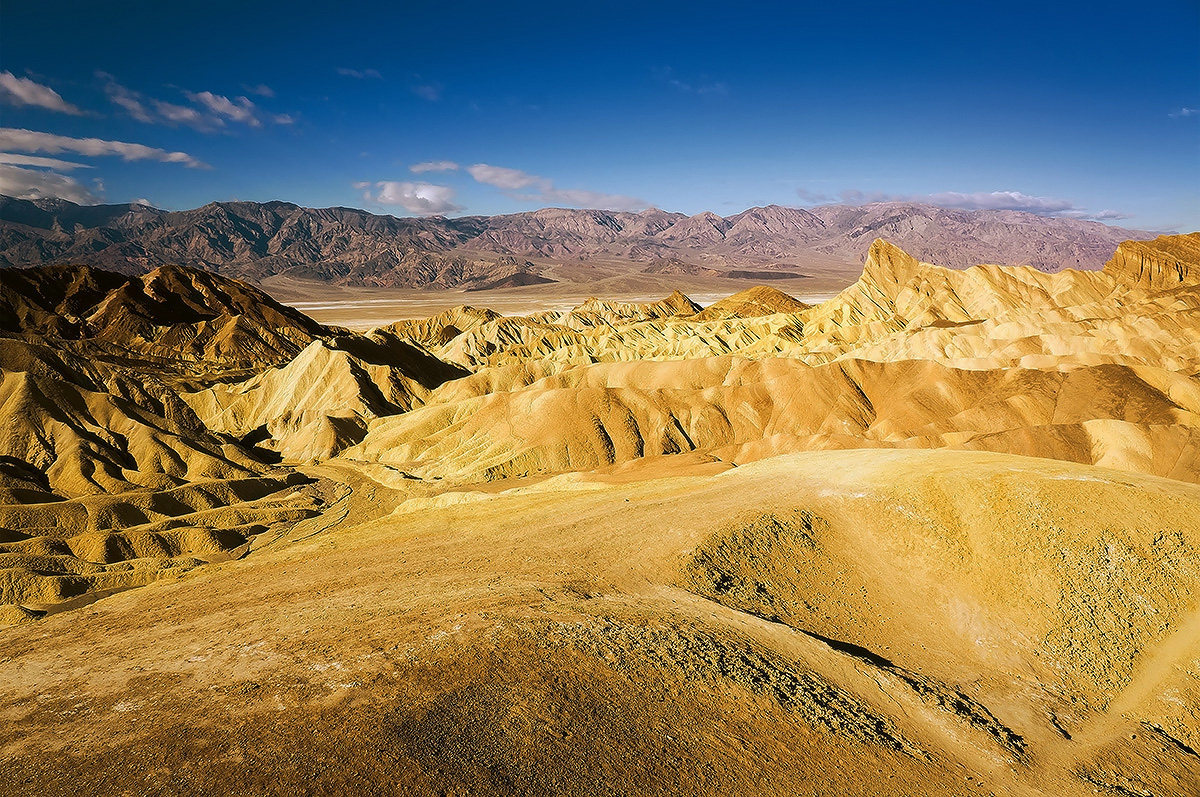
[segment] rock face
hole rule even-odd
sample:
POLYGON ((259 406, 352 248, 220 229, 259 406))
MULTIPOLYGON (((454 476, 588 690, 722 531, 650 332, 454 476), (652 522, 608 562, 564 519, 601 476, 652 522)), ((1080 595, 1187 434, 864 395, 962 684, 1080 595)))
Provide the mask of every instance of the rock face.
POLYGON ((1195 282, 1197 278, 1196 271, 1200 262, 1200 235, 1161 236, 1153 241, 1142 242, 1128 241, 1122 243, 1104 267, 1104 271, 1120 281, 1132 281, 1142 288, 1164 290, 1195 282))
POLYGON ((532 285, 551 279, 525 259, 624 261, 647 273, 719 275, 738 266, 803 266, 810 261, 842 263, 855 274, 874 238, 885 238, 926 260, 961 269, 982 262, 1031 265, 1043 271, 1100 267, 1121 241, 1146 235, 1093 222, 1047 218, 1011 211, 958 211, 911 203, 879 203, 862 206, 825 206, 807 210, 774 206, 750 209, 726 218, 707 212, 690 217, 654 209, 638 213, 553 208, 504 216, 424 219, 381 216, 346 208, 307 209, 288 203, 213 203, 190 211, 166 212, 140 205, 82 207, 62 200, 22 200, 0 196, 0 265, 27 266, 48 263, 82 263, 129 274, 140 274, 166 264, 184 264, 250 280, 283 274, 350 285, 437 288, 481 288, 532 285))

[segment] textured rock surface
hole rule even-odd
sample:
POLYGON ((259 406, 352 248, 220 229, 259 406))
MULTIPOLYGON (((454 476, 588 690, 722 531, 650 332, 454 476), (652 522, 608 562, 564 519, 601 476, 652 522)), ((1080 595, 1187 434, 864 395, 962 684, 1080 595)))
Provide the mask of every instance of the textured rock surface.
MULTIPOLYGON (((0 273, 8 313, 0 333, 0 750, 0 793, 251 793, 1053 795, 1200 793, 1200 242, 1194 235, 1121 244, 1104 270, 1046 274, 1030 267, 941 268, 882 240, 872 243, 860 279, 830 300, 811 307, 769 286, 744 290, 703 310, 681 292, 651 303, 592 299, 516 318, 469 306, 359 334, 322 327, 246 285, 193 269, 167 268, 138 279, 76 267, 0 273)), ((819 229, 819 213, 764 212, 693 220, 680 234, 754 239, 753 229, 819 229)), ((621 234, 604 214, 569 218, 578 238, 621 234)), ((646 231, 669 232, 670 214, 641 214, 646 231)), ((550 211, 526 220, 527 232, 567 222, 550 211)))

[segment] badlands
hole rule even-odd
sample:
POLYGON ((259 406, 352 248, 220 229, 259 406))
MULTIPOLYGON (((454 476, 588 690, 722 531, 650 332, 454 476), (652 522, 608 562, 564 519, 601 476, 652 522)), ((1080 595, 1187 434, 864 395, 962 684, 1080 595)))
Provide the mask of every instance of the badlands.
POLYGON ((359 332, 319 323, 244 282, 173 265, 134 277, 71 264, 0 272, 0 794, 1200 795, 1200 233, 1121 243, 1102 270, 1047 273, 1026 267, 939 268, 877 239, 857 283, 811 307, 773 287, 753 287, 702 308, 681 292, 647 304, 590 299, 572 308, 511 317, 468 305, 359 332))

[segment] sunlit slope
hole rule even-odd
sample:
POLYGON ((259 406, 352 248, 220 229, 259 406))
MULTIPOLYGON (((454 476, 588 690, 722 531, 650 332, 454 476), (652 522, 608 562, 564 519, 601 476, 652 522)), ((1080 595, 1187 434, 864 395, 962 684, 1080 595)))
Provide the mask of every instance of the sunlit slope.
POLYGON ((693 315, 683 302, 674 302, 670 313, 632 312, 601 303, 568 311, 507 319, 465 306, 424 322, 401 322, 376 333, 414 340, 441 358, 475 370, 537 362, 544 373, 596 362, 648 359, 684 359, 727 354, 757 358, 788 356, 815 365, 846 358, 875 360, 926 359, 961 368, 986 369, 1003 367, 1060 368, 1107 363, 1142 364, 1194 374, 1200 361, 1200 279, 1193 264, 1200 234, 1122 244, 1103 271, 1047 274, 1031 268, 986 266, 957 270, 925 264, 881 240, 870 249, 861 279, 833 299, 811 309, 771 288, 752 288, 693 315))
POLYGON ((1200 386, 1192 379, 1162 369, 1098 366, 1065 371, 1011 370, 959 370, 928 361, 891 362, 849 361, 814 367, 789 359, 748 360, 727 357, 679 361, 606 364, 571 369, 516 389, 469 395, 480 376, 445 385, 419 410, 374 422, 362 443, 342 454, 349 459, 386 462, 426 475, 454 476, 469 480, 593 468, 645 456, 701 451, 738 464, 785 452, 821 448, 889 447, 993 450, 1095 464, 1193 481, 1200 479, 1200 386))
POLYGON ((593 306, 534 318, 496 318, 465 308, 438 321, 388 328, 387 335, 414 334, 434 352, 476 372, 435 389, 418 411, 373 421, 360 445, 343 453, 349 459, 389 462, 417 473, 474 480, 592 468, 645 456, 697 451, 740 463, 795 450, 866 447, 990 450, 1088 463, 1192 481, 1200 480, 1200 383, 1200 281, 1186 259, 1200 249, 1199 235, 1123 245, 1103 272, 1042 273, 1033 269, 982 266, 960 271, 924 264, 882 241, 873 246, 861 280, 831 301, 810 309, 769 288, 750 289, 695 315, 677 300, 670 315, 593 306))
POLYGON ((107 591, 140 585, 245 551, 252 539, 315 514, 322 503, 317 493, 295 493, 295 486, 305 480, 288 470, 272 467, 256 448, 206 425, 179 395, 181 386, 259 370, 286 361, 328 330, 249 285, 192 269, 165 266, 138 279, 77 266, 0 271, 0 622, 19 621, 64 608, 107 591))
POLYGON ((363 523, 352 512, 323 536, 209 570, 205 575, 103 601, 86 625, 51 616, 36 643, 6 632, 11 675, 0 689, 0 707, 20 722, 20 734, 0 735, 0 776, 34 778, 49 795, 102 783, 143 792, 159 781, 154 767, 133 766, 151 757, 189 791, 367 788, 383 781, 406 793, 597 793, 798 794, 830 786, 847 795, 1091 795, 1094 789, 1166 795, 1196 791, 1200 687, 1194 665, 1200 606, 1200 493, 1192 484, 1077 465, 986 453, 849 451, 794 454, 709 474, 656 480, 652 472, 570 475, 496 495, 469 492, 403 500, 404 481, 348 476, 350 486, 395 511, 363 523), (143 616, 166 603, 170 622, 146 627, 143 616), (69 745, 61 744, 63 707, 73 707, 69 745), (197 748, 239 752, 194 758, 197 748))
POLYGON ((209 428, 256 441, 276 451, 289 460, 326 459, 347 446, 362 440, 369 419, 402 413, 420 405, 432 388, 446 381, 466 375, 466 371, 438 360, 415 344, 393 339, 382 344, 373 339, 339 337, 315 341, 287 364, 263 372, 243 382, 216 384, 206 390, 181 394, 209 428))

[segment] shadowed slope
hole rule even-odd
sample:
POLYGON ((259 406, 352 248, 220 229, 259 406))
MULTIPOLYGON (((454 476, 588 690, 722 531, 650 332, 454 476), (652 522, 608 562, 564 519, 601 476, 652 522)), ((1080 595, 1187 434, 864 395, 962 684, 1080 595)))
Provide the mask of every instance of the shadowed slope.
POLYGON ((0 277, 0 330, 15 335, 41 335, 82 344, 81 352, 100 357, 173 361, 190 371, 253 369, 289 360, 314 339, 330 331, 293 309, 279 304, 263 292, 244 283, 194 269, 165 266, 136 279, 81 266, 54 266, 26 270, 2 269, 0 277))

